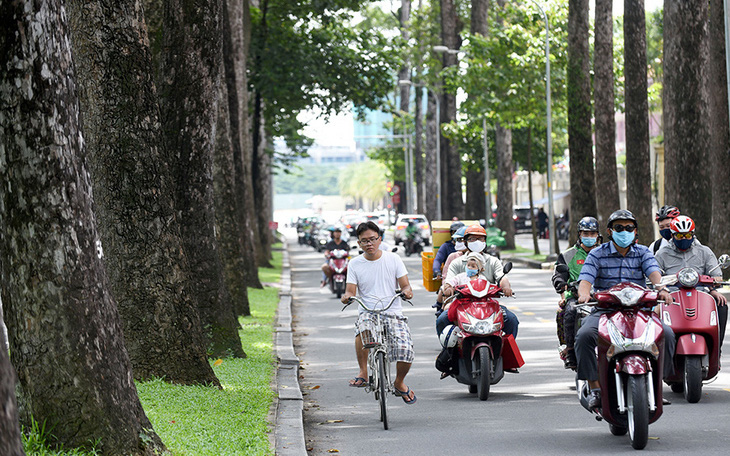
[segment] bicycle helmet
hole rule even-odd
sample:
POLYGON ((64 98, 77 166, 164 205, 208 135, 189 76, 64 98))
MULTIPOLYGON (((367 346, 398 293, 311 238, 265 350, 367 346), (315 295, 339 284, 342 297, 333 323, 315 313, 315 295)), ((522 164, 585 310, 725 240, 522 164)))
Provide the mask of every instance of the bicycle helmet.
POLYGON ((459 228, 452 234, 452 239, 456 240, 457 239, 463 239, 464 235, 465 237, 466 226, 463 226, 459 228))
POLYGON ((450 231, 452 234, 465 225, 463 222, 459 221, 454 221, 450 226, 450 231))
POLYGON ((481 226, 477 224, 478 225, 472 225, 467 227, 465 232, 465 236, 469 234, 477 235, 482 236, 487 236, 485 229, 481 226))
POLYGON ((687 233, 691 232, 695 230, 695 224, 693 220, 689 217, 680 215, 673 219, 670 226, 671 233, 687 233))
POLYGON ((607 223, 607 228, 612 228, 613 222, 617 220, 627 220, 632 221, 637 228, 639 226, 635 217, 631 212, 627 210, 622 209, 614 212, 609 216, 607 223))
POLYGON ((666 219, 671 218, 673 219, 680 216, 680 212, 678 208, 674 206, 666 205, 659 209, 659 210, 656 214, 655 221, 659 222, 666 219))
POLYGON ((599 232, 599 227, 598 222, 596 218, 587 216, 581 219, 578 223, 578 232, 584 231, 589 232, 599 232))
POLYGON ((458 341, 460 331, 458 329, 455 325, 447 325, 442 331, 439 337, 442 347, 447 348, 451 348, 455 347, 458 341))

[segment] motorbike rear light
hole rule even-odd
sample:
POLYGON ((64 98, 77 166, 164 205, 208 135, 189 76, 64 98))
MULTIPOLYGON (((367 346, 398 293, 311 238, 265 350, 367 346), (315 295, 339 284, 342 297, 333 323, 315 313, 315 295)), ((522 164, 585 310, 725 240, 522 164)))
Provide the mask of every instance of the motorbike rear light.
POLYGON ((681 286, 687 288, 694 288, 699 281, 699 275, 697 271, 692 268, 684 268, 678 272, 677 275, 678 280, 681 286))

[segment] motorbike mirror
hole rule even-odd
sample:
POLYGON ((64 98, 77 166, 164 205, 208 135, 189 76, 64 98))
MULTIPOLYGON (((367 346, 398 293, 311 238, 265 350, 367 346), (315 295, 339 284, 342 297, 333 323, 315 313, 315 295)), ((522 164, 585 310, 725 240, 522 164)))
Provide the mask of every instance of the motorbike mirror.
POLYGON ((569 272, 569 268, 567 265, 563 264, 558 264, 557 266, 556 264, 555 270, 560 273, 564 273, 569 272))
POLYGON ((509 261, 503 265, 503 271, 504 275, 505 275, 510 272, 513 266, 512 262, 509 262, 509 261))
POLYGON ((397 252, 397 247, 393 247, 391 250, 391 252, 397 252))
POLYGON ((724 254, 720 256, 718 260, 721 268, 726 269, 730 267, 730 255, 726 254, 724 254))

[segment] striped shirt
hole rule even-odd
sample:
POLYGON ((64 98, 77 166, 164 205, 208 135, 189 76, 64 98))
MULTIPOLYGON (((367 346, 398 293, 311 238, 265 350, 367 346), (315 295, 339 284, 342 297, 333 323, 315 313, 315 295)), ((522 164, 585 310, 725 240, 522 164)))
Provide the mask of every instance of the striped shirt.
POLYGON ((642 287, 646 286, 645 278, 655 271, 661 272, 654 256, 646 246, 635 244, 631 245, 626 256, 622 256, 617 250, 613 242, 607 242, 591 250, 586 259, 578 280, 585 280, 592 284, 596 290, 604 290, 623 282, 632 282, 642 287))

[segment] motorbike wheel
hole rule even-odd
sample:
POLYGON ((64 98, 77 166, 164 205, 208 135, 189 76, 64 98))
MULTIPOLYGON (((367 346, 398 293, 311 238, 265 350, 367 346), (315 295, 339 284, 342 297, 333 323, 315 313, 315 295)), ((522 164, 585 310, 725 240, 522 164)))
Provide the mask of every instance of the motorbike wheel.
POLYGON ((685 356, 684 373, 684 380, 683 384, 684 388, 684 398, 690 403, 696 403, 700 401, 702 394, 702 369, 700 356, 685 356))
POLYGON ((344 292, 344 284, 338 283, 335 286, 335 293, 338 299, 340 299, 342 296, 344 292))
POLYGON ((386 375, 386 366, 385 353, 381 352, 378 352, 376 361, 378 368, 378 380, 379 384, 378 387, 380 410, 380 418, 383 423, 384 429, 388 431, 387 406, 386 383, 387 382, 386 375))
POLYGON ((627 398, 628 431, 634 449, 644 449, 648 441, 649 412, 646 381, 652 381, 645 375, 630 375, 628 379, 626 392, 627 398))
POLYGON ((483 346, 478 348, 477 355, 479 362, 478 368, 479 370, 479 374, 477 378, 477 390, 479 399, 483 401, 487 400, 490 392, 492 363, 491 355, 488 347, 483 346))
POLYGON ((611 424, 609 424, 609 428, 611 433, 616 436, 621 436, 626 435, 626 434, 628 430, 627 428, 622 426, 611 424))

